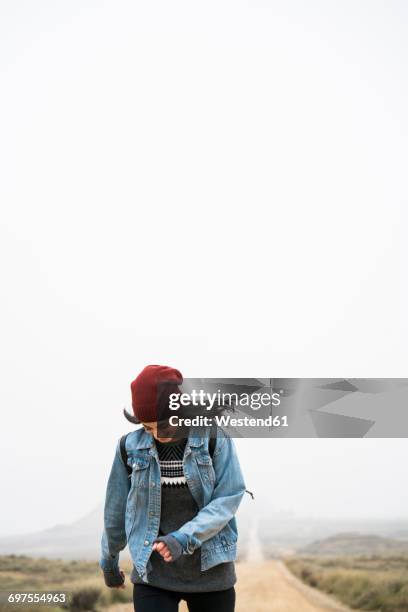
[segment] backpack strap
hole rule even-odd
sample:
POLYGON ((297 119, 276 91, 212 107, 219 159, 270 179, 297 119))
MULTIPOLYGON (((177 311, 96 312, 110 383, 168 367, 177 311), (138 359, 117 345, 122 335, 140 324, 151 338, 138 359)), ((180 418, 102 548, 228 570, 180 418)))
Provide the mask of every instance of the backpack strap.
POLYGON ((209 443, 208 448, 211 459, 213 459, 214 452, 215 452, 216 443, 217 437, 216 439, 217 425, 213 423, 211 426, 210 433, 209 443))
POLYGON ((126 467, 127 471, 129 475, 133 472, 131 468, 127 463, 126 441, 126 439, 128 434, 126 434, 121 437, 120 442, 120 447, 121 457, 125 467, 126 467))

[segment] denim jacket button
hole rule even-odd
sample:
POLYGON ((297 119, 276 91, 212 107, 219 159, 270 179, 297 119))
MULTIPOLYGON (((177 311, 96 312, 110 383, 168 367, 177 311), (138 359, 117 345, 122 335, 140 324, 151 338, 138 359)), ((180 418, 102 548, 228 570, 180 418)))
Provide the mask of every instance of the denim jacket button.
POLYGON ((145 546, 148 546, 149 545, 149 541, 147 540, 145 540, 144 543, 145 546))
POLYGON ((154 487, 155 487, 155 483, 153 481, 151 486, 154 487))

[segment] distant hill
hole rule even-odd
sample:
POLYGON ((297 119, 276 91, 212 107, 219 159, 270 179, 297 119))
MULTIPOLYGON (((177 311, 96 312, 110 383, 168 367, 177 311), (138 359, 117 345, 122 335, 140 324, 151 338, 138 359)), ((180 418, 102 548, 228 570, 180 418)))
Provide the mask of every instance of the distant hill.
POLYGON ((347 533, 339 533, 321 540, 315 541, 297 550, 297 552, 303 554, 332 556, 376 554, 385 553, 408 553, 408 542, 370 534, 364 534, 356 532, 349 532, 347 533))
MULTIPOLYGON (((100 543, 103 526, 103 507, 101 503, 92 511, 80 519, 70 524, 58 524, 48 529, 28 534, 0 538, 0 554, 8 554, 25 555, 37 557, 42 556, 50 558, 73 559, 86 559, 93 560, 98 558, 100 553, 100 543)), ((127 557, 127 550, 122 553, 127 557)))

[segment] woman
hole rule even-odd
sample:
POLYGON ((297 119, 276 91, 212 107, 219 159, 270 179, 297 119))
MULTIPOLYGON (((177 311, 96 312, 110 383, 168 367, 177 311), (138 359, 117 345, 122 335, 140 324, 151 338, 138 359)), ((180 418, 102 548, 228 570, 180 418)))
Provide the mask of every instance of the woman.
POLYGON ((107 486, 100 566, 103 570, 106 585, 113 588, 124 588, 125 576, 119 565, 119 552, 128 544, 134 566, 131 577, 135 610, 139 612, 176 612, 181 599, 186 600, 189 612, 233 612, 235 605, 235 565, 237 542, 237 528, 235 514, 245 492, 245 485, 233 440, 220 430, 212 449, 209 443, 209 428, 192 428, 183 432, 168 426, 169 393, 178 392, 183 379, 179 370, 165 366, 151 365, 144 368, 131 385, 133 416, 127 415, 133 423, 142 423, 143 427, 126 435, 126 466, 123 461, 119 441, 107 486), (133 470, 129 476, 127 466, 133 470))

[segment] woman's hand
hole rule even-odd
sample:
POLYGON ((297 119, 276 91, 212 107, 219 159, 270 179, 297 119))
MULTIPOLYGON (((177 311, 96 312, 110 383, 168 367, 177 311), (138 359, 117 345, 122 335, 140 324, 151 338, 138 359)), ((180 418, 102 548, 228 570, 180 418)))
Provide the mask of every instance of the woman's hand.
POLYGON ((163 557, 164 561, 169 562, 173 560, 169 549, 167 545, 163 542, 157 542, 153 544, 152 549, 156 551, 163 557))
POLYGON ((116 588, 124 589, 126 588, 125 581, 125 574, 123 570, 121 568, 120 570, 120 574, 123 579, 123 584, 116 587, 113 588, 116 588))
POLYGON ((152 550, 157 551, 163 558, 167 562, 177 561, 181 556, 183 552, 182 546, 178 540, 171 534, 167 534, 159 537, 153 542, 152 550))

